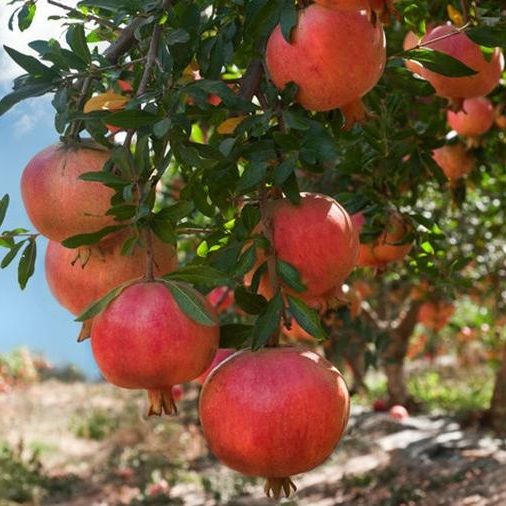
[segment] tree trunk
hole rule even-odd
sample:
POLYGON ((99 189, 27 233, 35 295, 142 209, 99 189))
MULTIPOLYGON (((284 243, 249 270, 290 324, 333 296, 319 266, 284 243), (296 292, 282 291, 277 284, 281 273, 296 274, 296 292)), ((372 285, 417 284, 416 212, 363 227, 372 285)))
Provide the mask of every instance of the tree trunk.
POLYGON ((408 398, 408 392, 405 375, 404 367, 404 363, 408 347, 409 339, 403 339, 405 337, 396 333, 392 333, 390 341, 383 355, 385 372, 387 379, 388 405, 392 405, 399 404, 403 405, 407 404, 408 398))
POLYGON ((490 409, 491 423, 494 430, 500 435, 506 435, 506 345, 505 347, 502 363, 496 377, 496 380, 490 409))

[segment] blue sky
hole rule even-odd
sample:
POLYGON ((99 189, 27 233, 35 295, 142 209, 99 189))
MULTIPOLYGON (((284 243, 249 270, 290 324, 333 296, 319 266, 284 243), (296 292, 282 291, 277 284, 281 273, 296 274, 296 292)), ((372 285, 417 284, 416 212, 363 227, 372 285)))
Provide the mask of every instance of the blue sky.
MULTIPOLYGON (((39 249, 35 274, 24 291, 20 291, 17 281, 16 263, 11 264, 8 268, 0 271, 0 353, 22 346, 41 352, 54 364, 73 363, 92 376, 98 375, 90 350, 89 342, 77 344, 76 340, 80 326, 73 321, 73 316, 58 305, 50 293, 45 280, 44 269, 45 239, 38 239, 39 249)), ((53 124, 53 112, 49 96, 30 100, 20 104, 0 118, 0 197, 7 193, 11 196, 11 204, 2 230, 18 227, 33 229, 23 207, 20 194, 19 183, 23 169, 32 156, 42 149, 58 140, 53 124)), ((44 14, 31 33, 25 32, 22 37, 18 32, 8 33, 6 25, 8 7, 0 6, 0 44, 6 44, 23 51, 27 40, 54 37, 55 27, 42 19, 52 12, 45 6, 44 14)), ((10 89, 10 81, 19 71, 7 58, 2 46, 0 50, 0 97, 10 89)), ((0 260, 5 255, 0 247, 0 260)))

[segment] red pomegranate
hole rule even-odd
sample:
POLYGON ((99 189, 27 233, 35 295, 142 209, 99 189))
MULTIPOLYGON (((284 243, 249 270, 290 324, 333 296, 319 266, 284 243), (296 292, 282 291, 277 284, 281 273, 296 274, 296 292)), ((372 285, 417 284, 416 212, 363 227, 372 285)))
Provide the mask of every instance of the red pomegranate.
POLYGON ((343 435, 349 416, 349 394, 342 376, 332 364, 312 351, 290 347, 266 348, 256 352, 241 351, 226 361, 210 375, 202 390, 199 409, 203 432, 211 450, 224 464, 248 476, 267 477, 266 490, 278 496, 282 487, 288 495, 292 484, 288 477, 313 469, 328 458, 343 435))
POLYGON ((216 367, 229 357, 234 354, 237 350, 230 348, 219 348, 216 353, 214 358, 211 364, 195 381, 202 386, 207 378, 216 367))
POLYGON ((440 331, 448 324, 455 311, 455 306, 453 303, 440 300, 428 301, 421 305, 418 315, 418 321, 426 327, 435 331, 440 331))
MULTIPOLYGON (((389 263, 402 260, 410 251, 412 247, 412 243, 401 244, 411 231, 411 227, 401 215, 397 213, 391 213, 384 231, 376 240, 370 243, 360 244, 357 265, 361 267, 366 267, 383 268, 389 263)), ((361 212, 351 216, 354 223, 359 230, 363 226, 365 219, 361 212)))
POLYGON ((382 75, 386 56, 384 32, 380 24, 374 25, 369 21, 368 12, 356 10, 352 11, 328 9, 319 5, 313 4, 299 12, 298 24, 292 33, 291 43, 286 42, 278 25, 269 38, 266 50, 266 63, 271 78, 278 89, 283 89, 286 84, 293 81, 298 85, 297 101, 307 110, 324 111, 343 107, 360 100, 369 90, 373 88, 382 75))
POLYGON ((447 121, 451 128, 456 131, 459 135, 467 137, 476 137, 485 133, 491 128, 494 123, 495 117, 495 112, 492 103, 485 97, 477 97, 464 100, 462 110, 458 112, 447 110, 447 121))
MULTIPOLYGON (((110 383, 123 388, 148 390, 150 401, 149 414, 161 415, 163 411, 168 414, 176 412, 172 394, 172 386, 195 379, 211 364, 219 344, 219 327, 202 325, 194 321, 181 310, 165 283, 156 282, 139 282, 129 286, 101 313, 93 319, 91 334, 91 342, 94 357, 103 375, 110 383)), ((195 297, 198 297, 212 314, 212 309, 204 297, 195 291, 195 297)))
POLYGON ((465 146, 459 143, 459 144, 446 145, 436 149, 433 152, 433 159, 440 167, 449 180, 455 180, 465 176, 473 170, 474 166, 474 159, 470 153, 466 150, 465 146))
MULTIPOLYGON (((333 291, 336 286, 341 286, 354 267, 358 246, 357 236, 348 213, 341 205, 331 198, 322 194, 303 193, 300 205, 294 205, 286 198, 270 201, 268 212, 270 216, 274 248, 278 259, 288 263, 297 269, 307 289, 301 294, 305 299, 315 298, 333 291)), ((268 297, 272 296, 272 291, 266 274, 258 291, 268 297)), ((257 249, 257 266, 265 260, 262 250, 257 249)), ((249 286, 255 269, 245 277, 245 284, 249 286)), ((287 287, 286 292, 295 293, 287 287)))
POLYGON ((21 181, 21 189, 23 201, 30 220, 40 233, 52 240, 59 242, 73 235, 92 232, 115 223, 113 217, 104 215, 109 209, 113 190, 99 183, 82 181, 78 179, 81 174, 92 171, 101 171, 105 163, 109 160, 111 153, 96 145, 81 144, 77 147, 60 144, 50 146, 39 153, 31 160, 24 170, 21 181))
POLYGON ((220 286, 212 290, 206 297, 209 302, 215 309, 218 313, 222 313, 231 307, 234 303, 234 294, 233 290, 229 287, 225 286, 220 286))
POLYGON ((180 384, 172 386, 172 397, 175 402, 177 402, 183 400, 184 396, 184 386, 180 384))
MULTIPOLYGON (((46 278, 51 292, 61 305, 76 315, 82 313, 85 308, 117 286, 128 280, 139 278, 146 272, 146 250, 138 246, 130 256, 121 255, 121 250, 123 243, 126 238, 125 234, 119 234, 112 240, 108 240, 89 247, 83 247, 78 250, 66 248, 54 241, 49 241, 45 259, 46 278)), ((155 275, 161 276, 174 270, 177 265, 177 257, 173 247, 154 238, 153 243, 153 248, 155 267, 155 275)))
POLYGON ((315 0, 315 3, 328 8, 346 11, 352 11, 365 10, 373 12, 382 21, 388 21, 388 14, 394 11, 393 0, 315 0))
POLYGON ((490 61, 485 59, 479 45, 475 43, 463 32, 459 32, 456 27, 449 25, 442 25, 434 28, 423 37, 422 42, 425 47, 448 54, 477 72, 473 76, 459 77, 450 77, 422 68, 422 76, 431 83, 439 96, 455 99, 478 97, 487 95, 498 85, 504 64, 504 60, 500 49, 496 49, 490 61))

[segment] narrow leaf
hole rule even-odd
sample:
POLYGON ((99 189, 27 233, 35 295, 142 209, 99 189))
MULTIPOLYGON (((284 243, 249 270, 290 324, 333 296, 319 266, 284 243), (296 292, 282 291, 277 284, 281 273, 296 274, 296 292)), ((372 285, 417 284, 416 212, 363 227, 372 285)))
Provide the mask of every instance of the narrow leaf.
POLYGON ((227 324, 220 327, 220 348, 238 348, 242 346, 250 337, 252 333, 253 327, 252 325, 240 324, 227 324))
POLYGON ((321 341, 326 339, 327 335, 322 326, 318 313, 301 300, 287 295, 290 312, 301 327, 312 336, 321 341))
POLYGON ((163 279, 170 281, 179 281, 209 287, 228 284, 230 282, 230 278, 222 272, 208 265, 188 265, 164 276, 163 279))
POLYGON ((23 245, 26 241, 21 241, 13 246, 10 250, 4 257, 0 265, 0 268, 4 269, 5 268, 11 263, 23 245))
POLYGON ((248 290, 243 286, 238 286, 234 292, 234 298, 236 303, 239 307, 241 309, 247 313, 255 315, 262 313, 265 309, 267 305, 267 300, 261 295, 252 292, 248 290))
POLYGON ((415 60, 420 63, 426 68, 432 71, 448 77, 462 77, 475 75, 477 72, 460 61, 445 53, 426 48, 419 48, 410 50, 403 53, 403 57, 415 60))
POLYGON ((8 194, 5 194, 0 201, 0 225, 1 227, 5 218, 9 203, 10 199, 8 194))
POLYGON ((303 292, 307 288, 302 281, 300 275, 298 271, 295 267, 288 263, 278 259, 276 267, 278 273, 284 282, 291 288, 299 292, 303 292))
POLYGON ((35 240, 31 240, 26 247, 23 252, 18 266, 18 282, 22 290, 25 288, 29 279, 33 275, 35 268, 35 263, 37 252, 37 246, 35 240))
POLYGON ((280 293, 278 292, 274 298, 270 300, 265 309, 260 315, 255 322, 252 334, 252 349, 257 350, 265 346, 273 334, 279 331, 281 317, 283 306, 283 301, 280 293))
POLYGON ((62 245, 67 248, 77 248, 86 245, 95 244, 108 235, 112 233, 123 229, 127 227, 127 225, 118 225, 114 226, 109 226, 102 229, 96 232, 92 233, 82 234, 73 236, 62 241, 62 245))

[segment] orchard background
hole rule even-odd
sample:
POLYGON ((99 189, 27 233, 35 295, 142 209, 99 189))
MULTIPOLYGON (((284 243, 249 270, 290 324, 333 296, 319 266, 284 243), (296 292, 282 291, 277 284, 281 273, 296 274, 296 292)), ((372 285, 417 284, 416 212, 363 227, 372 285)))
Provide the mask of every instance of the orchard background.
POLYGON ((34 343, 58 365, 23 348, 0 355, 0 504, 264 504, 261 478, 268 478, 267 493, 291 504, 505 504, 506 436, 506 250, 504 216, 506 125, 503 50, 506 46, 506 14, 500 1, 427 2, 354 0, 190 1, 85 0, 75 3, 46 0, 12 0, 1 5, 2 71, 10 79, 13 61, 20 70, 0 101, 1 141, 6 186, 22 188, 0 194, 2 350, 34 343), (90 357, 90 337, 97 366, 110 383, 89 383, 75 367, 61 365, 66 358, 92 369, 78 355, 90 357), (33 104, 49 99, 55 111, 50 129, 33 104), (40 288, 41 270, 54 297, 68 312, 50 306, 48 288, 40 288), (203 384, 219 345, 213 366, 233 353, 203 384), (54 348, 48 327, 65 336, 54 348), (22 337, 18 330, 39 335, 39 341, 22 337), (16 279, 26 298, 13 293, 16 279), (28 44, 9 44, 21 35, 28 44), (23 204, 32 224, 21 214, 23 204))

